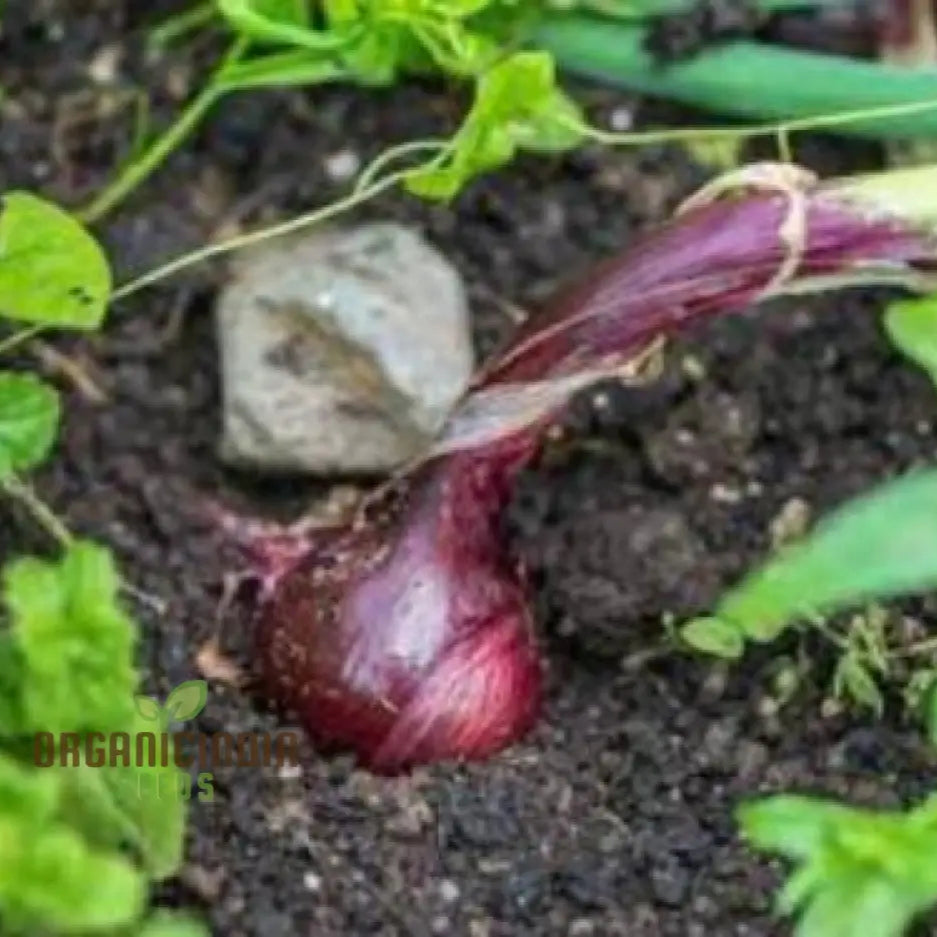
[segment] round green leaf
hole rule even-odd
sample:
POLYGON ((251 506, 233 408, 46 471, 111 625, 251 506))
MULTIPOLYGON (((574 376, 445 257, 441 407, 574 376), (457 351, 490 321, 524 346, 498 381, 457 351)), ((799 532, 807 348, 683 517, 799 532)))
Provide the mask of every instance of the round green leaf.
POLYGON ((681 628, 680 634, 683 641, 695 650, 729 660, 736 660, 741 657, 744 649, 744 639, 738 628, 731 623, 714 617, 702 617, 690 621, 681 628))
POLYGON ((0 372, 0 477, 33 468, 46 458, 56 438, 60 415, 60 405, 57 393, 48 385, 33 375, 26 373, 0 372))
POLYGON ((0 199, 0 313, 12 319, 64 328, 91 329, 98 327, 104 317, 112 286, 110 270, 103 251, 93 237, 67 212, 27 192, 9 192, 0 199))

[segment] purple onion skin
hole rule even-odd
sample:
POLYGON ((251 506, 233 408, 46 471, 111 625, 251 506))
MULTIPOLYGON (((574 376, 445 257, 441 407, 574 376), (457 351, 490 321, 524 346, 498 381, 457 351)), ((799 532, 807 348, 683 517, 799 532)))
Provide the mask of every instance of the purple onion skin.
MULTIPOLYGON (((708 314, 731 312, 756 300, 780 268, 789 250, 778 235, 792 208, 788 197, 778 194, 758 194, 731 202, 719 201, 676 218, 622 254, 607 259, 556 297, 537 315, 527 320, 475 378, 473 389, 503 383, 539 380, 583 368, 610 354, 634 352, 656 336, 671 333, 708 314)), ((933 260, 934 246, 898 220, 884 216, 865 220, 844 204, 823 195, 807 195, 807 237, 797 278, 845 271, 863 263, 925 263, 933 260)))
POLYGON ((262 613, 257 646, 268 693, 294 710, 316 740, 325 747, 352 748, 362 764, 380 773, 394 773, 419 764, 446 759, 475 759, 489 756, 523 734, 535 722, 540 705, 541 669, 523 575, 504 550, 496 526, 516 471, 531 455, 530 438, 500 444, 496 453, 460 455, 425 466, 396 493, 345 529, 332 531, 278 584, 262 613))
MULTIPOLYGON (((518 473, 535 454, 548 419, 542 419, 482 446, 434 458, 408 474, 394 492, 345 527, 329 529, 309 544, 309 552, 280 579, 260 611, 257 634, 259 664, 268 694, 295 712, 321 746, 354 750, 363 765, 385 774, 444 759, 478 759, 492 754, 521 737, 537 718, 541 693, 541 672, 524 575, 502 541, 498 524, 518 473)), ((772 281, 788 250, 778 236, 791 204, 785 196, 762 194, 703 207, 679 218, 626 253, 609 260, 531 319, 476 377, 472 390, 564 375, 637 352, 658 334, 671 332, 700 317, 743 307, 758 297, 772 281)), ((863 219, 847 206, 811 193, 807 208, 808 234, 797 276, 842 272, 864 262, 912 263, 933 257, 933 247, 892 219, 863 219)))

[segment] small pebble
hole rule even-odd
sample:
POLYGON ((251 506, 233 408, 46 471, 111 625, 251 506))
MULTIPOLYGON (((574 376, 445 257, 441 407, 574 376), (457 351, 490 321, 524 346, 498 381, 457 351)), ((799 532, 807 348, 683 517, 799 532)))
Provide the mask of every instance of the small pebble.
POLYGON ((611 129, 617 132, 626 132, 632 129, 634 125, 634 116, 633 112, 630 108, 622 107, 617 107, 612 112, 610 116, 609 122, 611 129))
POLYGON ((361 161, 357 153, 349 149, 343 149, 327 157, 324 164, 325 172, 333 182, 347 182, 359 173, 361 161))
POLYGON ((445 879, 440 882, 439 889, 440 896, 444 902, 452 904, 457 901, 461 894, 459 887, 455 882, 449 879, 445 879))

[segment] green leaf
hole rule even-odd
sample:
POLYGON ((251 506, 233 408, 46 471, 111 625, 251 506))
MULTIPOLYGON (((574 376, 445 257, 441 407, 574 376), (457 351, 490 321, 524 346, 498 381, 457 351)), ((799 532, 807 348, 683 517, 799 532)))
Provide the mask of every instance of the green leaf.
POLYGON ((831 802, 789 795, 780 795, 742 805, 737 812, 737 818, 746 838, 759 849, 779 853, 793 859, 806 859, 821 848, 830 830, 850 816, 850 808, 831 802))
POLYGON ((846 505, 820 524, 805 541, 782 552, 728 593, 719 605, 715 616, 735 623, 747 637, 761 642, 774 639, 791 620, 814 614, 821 614, 866 601, 930 590, 937 582, 937 471, 911 473, 888 483, 846 505))
POLYGON ((67 212, 27 192, 8 192, 0 202, 0 313, 17 320, 65 328, 93 329, 99 326, 105 314, 112 287, 111 273, 103 251, 89 233, 67 212))
POLYGON ((28 769, 0 753, 0 915, 6 932, 54 932, 62 934, 84 933, 132 924, 143 911, 146 889, 142 875, 121 857, 92 849, 82 836, 57 817, 63 774, 47 769, 28 769))
POLYGON ((109 552, 91 543, 79 542, 70 547, 61 563, 53 564, 28 557, 9 564, 3 571, 4 596, 11 615, 11 634, 22 660, 22 677, 19 693, 25 732, 43 731, 124 730, 133 720, 137 674, 132 661, 136 640, 135 629, 117 601, 119 581, 109 552))
POLYGON ((420 74, 435 71, 461 78, 477 76, 494 64, 503 52, 503 44, 496 39, 498 31, 492 22, 474 24, 471 19, 487 8, 502 5, 491 0, 472 2, 425 0, 399 0, 393 3, 363 2, 359 0, 324 0, 322 6, 330 33, 347 37, 347 44, 339 53, 343 66, 360 83, 368 85, 388 85, 402 72, 420 74))
POLYGON ((452 141, 452 148, 443 166, 431 163, 413 170, 405 182, 409 190, 426 198, 444 200, 452 199, 472 177, 510 162, 519 149, 546 152, 559 152, 575 146, 582 140, 582 117, 577 107, 556 85, 553 58, 545 53, 519 51, 479 77, 474 104, 466 120, 452 141))
POLYGON ((876 681, 857 654, 847 652, 840 657, 833 678, 833 694, 840 699, 847 699, 870 710, 880 718, 884 711, 884 700, 880 689, 876 681))
POLYGON ((933 382, 937 385, 937 294, 926 297, 896 301, 890 304, 886 311, 884 321, 886 331, 893 344, 909 358, 927 371, 933 382))
POLYGON ((56 438, 60 416, 60 404, 58 395, 48 384, 31 374, 0 371, 0 477, 34 468, 47 457, 56 438))
MULTIPOLYGON (((142 764, 119 765, 99 769, 115 806, 121 812, 132 832, 132 843, 140 855, 145 869, 152 879, 159 881, 175 875, 181 866, 184 855, 184 837, 188 805, 187 800, 179 795, 180 785, 189 783, 187 773, 174 765, 171 757, 167 766, 142 764)), ((154 729, 151 724, 138 720, 131 732, 133 746, 137 733, 152 733, 154 729)))
POLYGON ((92 847, 134 853, 151 879, 162 880, 175 874, 182 863, 187 802, 181 795, 188 792, 189 775, 172 762, 171 749, 167 765, 138 763, 135 754, 138 734, 145 732, 154 736, 155 762, 161 761, 160 745, 161 729, 140 719, 130 732, 130 763, 111 763, 109 758, 100 768, 83 765, 63 768, 63 813, 72 828, 78 831, 92 847))
POLYGON ((178 722, 187 721, 193 719, 200 713, 207 703, 208 687, 206 680, 190 680, 179 685, 171 692, 164 706, 165 711, 169 714, 171 721, 178 722))
POLYGON ((304 86, 347 78, 347 71, 331 58, 325 58, 320 54, 303 49, 263 55, 229 65, 215 81, 218 92, 227 92, 269 87, 304 86))
POLYGON ((309 27, 307 4, 296 0, 217 0, 219 11, 228 21, 234 30, 243 36, 264 43, 295 46, 316 51, 329 51, 339 49, 350 41, 347 36, 315 30, 309 27))
POLYGON ((704 617, 692 620, 681 627, 680 634, 682 640, 692 648, 701 652, 729 660, 736 660, 741 657, 744 649, 744 637, 735 624, 713 617, 704 617))
MULTIPOLYGON (((107 773, 116 769, 109 766, 95 767, 86 764, 63 766, 57 770, 62 782, 61 814, 71 828, 80 833, 91 846, 107 851, 118 850, 125 852, 139 847, 140 839, 136 824, 115 797, 107 779, 107 773)), ((104 742, 103 747, 106 752, 108 743, 104 742)))
POLYGON ((209 937, 209 930, 205 924, 185 914, 160 910, 153 913, 145 922, 138 932, 137 937, 209 937))
POLYGON ((14 761, 8 754, 0 752, 0 813, 10 814, 36 825, 52 822, 58 809, 61 791, 61 779, 54 771, 30 770, 14 761))
POLYGON ((799 864, 781 895, 779 907, 784 913, 799 915, 797 937, 898 937, 914 918, 937 901, 937 805, 933 799, 905 813, 854 809, 834 802, 783 795, 742 806, 737 815, 745 837, 759 850, 781 854, 799 864))

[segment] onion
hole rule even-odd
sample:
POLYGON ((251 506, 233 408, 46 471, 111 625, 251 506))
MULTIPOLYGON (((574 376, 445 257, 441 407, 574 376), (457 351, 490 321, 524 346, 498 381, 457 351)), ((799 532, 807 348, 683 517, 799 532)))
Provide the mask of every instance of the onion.
POLYGON ((919 282, 921 265, 933 260, 936 246, 924 227, 923 207, 910 197, 906 172, 815 187, 786 167, 752 167, 733 183, 749 189, 742 197, 695 206, 625 254, 611 259, 525 324, 512 341, 481 370, 427 458, 370 500, 348 524, 317 531, 287 549, 282 535, 259 537, 254 550, 265 557, 269 593, 259 608, 256 639, 259 666, 267 694, 294 711, 320 745, 354 750, 363 765, 387 774, 440 759, 481 759, 515 741, 534 723, 540 707, 541 668, 523 571, 503 543, 498 524, 518 473, 536 453, 543 433, 573 394, 599 378, 623 373, 648 344, 704 315, 739 309, 764 296, 858 282, 919 282), (894 211, 880 182, 895 179, 894 211))

